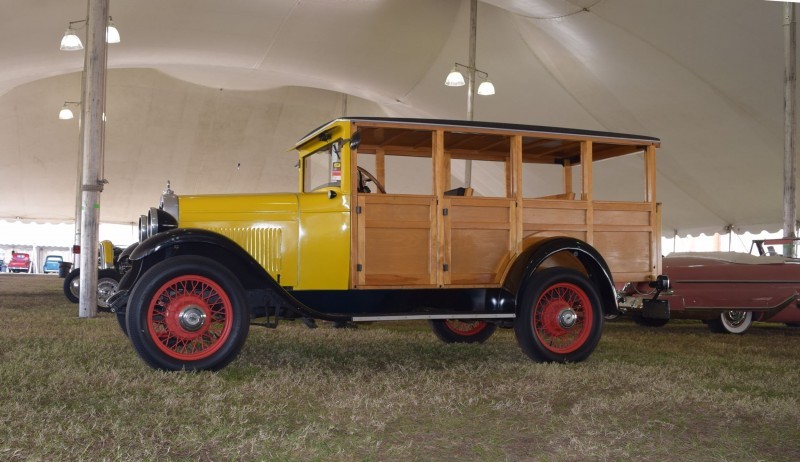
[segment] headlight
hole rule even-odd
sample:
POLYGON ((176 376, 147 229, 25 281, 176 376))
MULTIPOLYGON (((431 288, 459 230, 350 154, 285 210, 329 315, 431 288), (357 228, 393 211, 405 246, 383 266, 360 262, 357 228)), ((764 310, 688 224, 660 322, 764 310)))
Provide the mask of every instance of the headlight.
POLYGON ((177 226, 177 220, 168 213, 163 210, 154 207, 149 210, 147 217, 147 236, 150 237, 161 232, 176 228, 177 226))
POLYGON ((139 221, 139 236, 140 242, 154 235, 177 227, 177 221, 173 216, 162 210, 154 207, 149 210, 147 215, 140 216, 139 221))
POLYGON ((148 237, 147 232, 147 215, 141 215, 139 218, 139 242, 143 242, 148 237))

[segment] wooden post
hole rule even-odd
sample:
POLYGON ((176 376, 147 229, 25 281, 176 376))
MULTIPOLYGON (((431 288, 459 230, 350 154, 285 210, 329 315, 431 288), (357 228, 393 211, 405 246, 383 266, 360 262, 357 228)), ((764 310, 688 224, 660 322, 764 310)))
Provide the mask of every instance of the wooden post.
POLYGON ((591 245, 594 245, 593 223, 594 219, 593 215, 592 170, 592 166, 593 148, 592 141, 583 141, 581 144, 580 160, 582 169, 582 200, 586 200, 586 242, 591 245))
POLYGON ((580 157, 581 155, 582 178, 582 200, 592 201, 592 141, 583 141, 581 144, 581 150, 580 157))
POLYGON ((379 182, 386 187, 385 168, 385 150, 382 148, 377 148, 375 155, 375 160, 376 176, 379 182))
POLYGON ((565 196, 570 198, 570 195, 573 191, 573 181, 572 168, 571 164, 569 160, 565 160, 563 167, 564 192, 565 196))
POLYGON ((656 162, 655 158, 656 150, 655 146, 651 145, 646 147, 644 158, 645 162, 645 201, 651 204, 656 203, 656 162))
POLYGON ((108 20, 109 0, 88 0, 87 13, 87 42, 85 52, 85 68, 86 82, 82 97, 82 109, 83 169, 81 181, 82 201, 80 294, 79 317, 95 317, 97 313, 98 241, 99 231, 100 196, 103 186, 103 157, 104 125, 103 119, 106 87, 106 62, 107 54, 106 29, 108 20))
POLYGON ((519 254, 522 250, 523 228, 523 213, 524 209, 523 188, 522 180, 523 176, 523 170, 522 135, 514 135, 511 140, 511 154, 513 182, 514 186, 513 191, 513 196, 515 205, 514 210, 514 227, 512 228, 514 236, 513 239, 514 245, 512 249, 512 253, 519 254))
POLYGON ((445 274, 442 265, 447 263, 447 255, 445 249, 445 227, 443 213, 445 206, 446 199, 444 197, 445 185, 447 181, 444 175, 447 169, 446 166, 449 162, 444 151, 444 132, 441 128, 433 132, 432 149, 434 168, 434 190, 437 201, 435 225, 436 227, 436 236, 435 264, 436 284, 440 287, 445 284, 449 283, 449 273, 445 274))

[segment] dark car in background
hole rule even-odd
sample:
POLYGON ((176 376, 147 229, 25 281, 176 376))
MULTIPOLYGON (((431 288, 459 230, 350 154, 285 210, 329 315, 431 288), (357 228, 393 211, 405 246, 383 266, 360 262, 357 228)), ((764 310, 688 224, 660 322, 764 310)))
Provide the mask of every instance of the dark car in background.
POLYGON ((8 272, 31 272, 32 268, 29 254, 25 253, 20 253, 16 252, 12 254, 12 258, 8 264, 8 272))
POLYGON ((63 257, 56 255, 48 255, 45 259, 44 263, 42 267, 42 271, 44 274, 53 273, 57 274, 59 271, 59 266, 63 261, 63 257))
POLYGON ((620 295, 620 310, 633 317, 637 324, 652 327, 664 326, 671 319, 695 319, 704 321, 713 333, 743 334, 755 321, 781 323, 794 327, 800 326, 800 258, 781 254, 788 247, 799 247, 800 239, 767 239, 754 241, 750 253, 724 252, 673 253, 663 258, 663 273, 669 276, 670 288, 660 293, 660 299, 643 284, 638 287, 627 286, 620 295), (649 317, 645 300, 658 298, 668 309, 664 316, 649 317))

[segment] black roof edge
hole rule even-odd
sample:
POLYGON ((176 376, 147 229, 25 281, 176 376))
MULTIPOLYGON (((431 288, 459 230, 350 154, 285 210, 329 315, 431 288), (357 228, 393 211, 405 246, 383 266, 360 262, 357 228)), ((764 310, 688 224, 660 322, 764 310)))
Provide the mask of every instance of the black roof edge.
POLYGON ((533 125, 493 122, 458 120, 442 119, 405 118, 346 116, 334 119, 314 129, 300 139, 296 146, 304 144, 310 136, 337 120, 349 120, 353 122, 363 121, 392 122, 407 124, 436 125, 454 127, 484 128, 493 129, 532 132, 571 135, 602 138, 613 138, 642 141, 649 143, 661 143, 659 138, 649 136, 569 128, 533 125))

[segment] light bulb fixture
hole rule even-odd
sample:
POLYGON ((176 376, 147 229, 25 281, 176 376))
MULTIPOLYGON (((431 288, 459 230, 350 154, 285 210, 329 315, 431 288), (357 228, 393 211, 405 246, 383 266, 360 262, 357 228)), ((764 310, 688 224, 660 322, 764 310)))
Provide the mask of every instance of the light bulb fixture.
MULTIPOLYGON (((73 51, 85 49, 80 39, 77 34, 76 30, 86 26, 86 20, 70 21, 68 28, 61 40, 60 50, 65 51, 73 51)), ((106 43, 120 43, 120 34, 113 21, 111 16, 109 16, 106 31, 106 43)))
POLYGON ((109 15, 109 22, 106 31, 106 43, 120 43, 120 35, 112 19, 109 15))
POLYGON ((477 94, 485 96, 494 95, 495 93, 495 88, 491 81, 487 79, 480 84, 477 90, 477 94))
POLYGON ((445 82, 445 86, 461 86, 465 85, 465 81, 463 75, 457 70, 455 66, 454 66, 451 71, 448 75, 445 82))
MULTIPOLYGON (((468 66, 456 62, 448 75, 445 82, 445 86, 461 86, 465 85, 465 80, 463 75, 459 69, 465 70, 469 74, 472 69, 468 66)), ((489 79, 487 73, 476 68, 474 70, 476 77, 482 80, 476 91, 478 95, 486 96, 495 94, 495 88, 493 84, 489 79)))
POLYGON ((74 114, 73 113, 68 107, 64 106, 59 113, 59 119, 62 120, 70 120, 74 118, 74 114))
POLYGON ((59 120, 70 120, 74 118, 74 115, 72 111, 68 106, 71 105, 80 105, 80 102, 66 101, 63 105, 59 113, 59 120))
POLYGON ((82 43, 80 39, 77 35, 75 30, 73 30, 71 25, 70 25, 62 38, 60 45, 60 50, 65 51, 72 51, 81 50, 84 48, 82 43))

